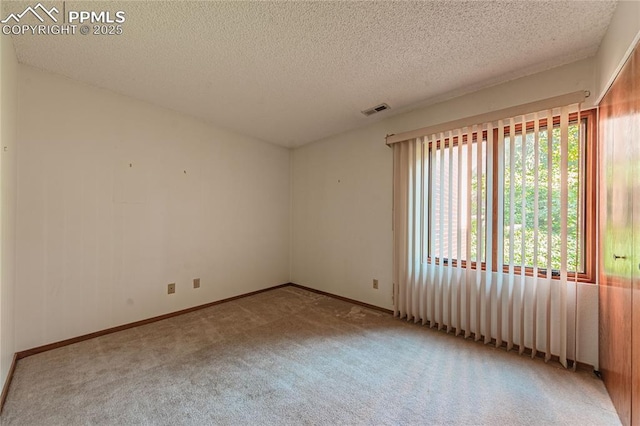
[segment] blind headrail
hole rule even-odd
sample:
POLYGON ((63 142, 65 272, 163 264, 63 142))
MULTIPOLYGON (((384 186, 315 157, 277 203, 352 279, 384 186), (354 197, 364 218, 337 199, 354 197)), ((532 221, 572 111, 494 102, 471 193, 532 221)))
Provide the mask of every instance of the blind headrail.
POLYGON ((583 102, 589 95, 589 91, 581 91, 574 92, 528 103, 489 112, 481 114, 430 126, 397 134, 387 135, 385 144, 390 145, 412 139, 435 134, 465 127, 477 124, 489 123, 494 121, 554 108, 583 102))

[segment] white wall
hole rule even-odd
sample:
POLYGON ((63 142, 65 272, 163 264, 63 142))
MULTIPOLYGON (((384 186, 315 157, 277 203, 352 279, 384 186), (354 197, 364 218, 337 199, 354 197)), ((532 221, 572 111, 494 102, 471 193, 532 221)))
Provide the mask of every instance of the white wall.
MULTIPOLYGON (((583 89, 595 93, 595 72, 593 59, 588 59, 493 87, 418 110, 393 117, 374 124, 301 147, 293 152, 292 177, 293 181, 292 282, 386 308, 392 309, 392 150, 385 145, 385 135, 414 129, 583 89), (372 289, 372 278, 379 279, 379 290, 372 289)), ((597 294, 590 286, 580 290, 580 317, 585 335, 580 338, 580 361, 597 364, 597 294)), ((586 106, 593 106, 594 95, 587 99, 586 106)))
POLYGON ((634 0, 632 1, 620 1, 612 18, 611 22, 598 50, 596 57, 597 99, 599 100, 603 97, 624 64, 626 60, 640 38, 640 1, 634 0))
POLYGON ((288 282, 289 274, 290 151, 224 131, 183 115, 26 66, 20 65, 18 123, 17 282, 15 305, 16 351, 288 282), (176 295, 167 295, 167 283, 177 283, 176 295), (191 279, 201 277, 201 289, 192 289, 191 279))
POLYGON ((18 66, 12 42, 10 37, 2 35, 0 39, 0 189, 0 347, 0 390, 4 386, 15 350, 14 339, 14 308, 13 304, 15 284, 15 246, 16 172, 16 122, 18 66))

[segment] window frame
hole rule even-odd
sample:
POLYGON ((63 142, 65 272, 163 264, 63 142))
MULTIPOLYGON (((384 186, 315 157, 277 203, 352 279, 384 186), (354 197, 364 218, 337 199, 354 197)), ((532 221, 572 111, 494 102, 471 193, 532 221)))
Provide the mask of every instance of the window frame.
MULTIPOLYGON (((583 178, 584 194, 582 201, 582 208, 584 213, 583 226, 581 231, 583 242, 584 272, 579 272, 567 271, 567 280, 589 283, 595 282, 596 272, 597 201, 596 197, 597 189, 597 121, 596 109, 580 110, 580 119, 585 122, 584 127, 584 174, 583 178)), ((430 256, 431 240, 431 229, 427 225, 427 233, 426 262, 457 267, 460 261, 462 269, 467 267, 467 261, 455 259, 442 259, 430 256)), ((448 148, 459 145, 459 138, 466 142, 466 134, 458 136, 445 138, 443 141, 439 140, 430 142, 428 147, 429 157, 432 149, 448 148), (452 139, 451 145, 448 139, 452 139)), ((493 230, 497 229, 498 211, 498 188, 495 184, 492 189, 493 193, 493 210, 492 218, 493 230)), ((492 234, 492 261, 491 270, 495 272, 499 270, 497 263, 497 231, 492 234)), ((493 181, 497 183, 498 175, 498 152, 494 144, 493 155, 493 181)), ((472 143, 477 143, 480 132, 482 141, 487 142, 487 130, 471 133, 472 143)), ((471 261, 471 269, 478 269, 478 262, 481 270, 487 270, 486 262, 471 261)), ((578 112, 569 114, 569 125, 578 123, 578 112)), ((525 132, 534 131, 534 123, 531 119, 525 123, 525 132)), ((538 277, 546 278, 547 270, 538 267, 538 277)), ((493 143, 497 145, 498 137, 498 128, 493 128, 493 143)), ((533 267, 527 266, 525 270, 525 276, 533 276, 533 267)), ((514 126, 516 134, 522 133, 522 122, 514 126)), ((547 119, 539 119, 539 128, 547 127, 547 119)), ((560 122, 559 116, 553 116, 553 127, 557 126, 560 122)), ((553 270, 552 279, 560 279, 559 271, 553 270)), ((510 134, 510 126, 504 126, 504 133, 505 137, 510 134)), ((431 188, 429 188, 428 208, 430 213, 431 205, 431 188)), ((502 272, 508 273, 510 268, 508 265, 502 265, 502 272)), ((513 266, 516 274, 521 274, 521 266, 513 266)), ((483 172, 487 175, 488 169, 483 172)))

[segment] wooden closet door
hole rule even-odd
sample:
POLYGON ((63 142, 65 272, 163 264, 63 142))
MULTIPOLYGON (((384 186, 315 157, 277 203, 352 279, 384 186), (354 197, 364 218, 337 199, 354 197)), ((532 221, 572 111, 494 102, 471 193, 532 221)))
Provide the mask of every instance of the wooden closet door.
POLYGON ((601 270, 599 293, 600 355, 600 369, 606 386, 623 424, 630 425, 632 420, 632 327, 633 322, 632 277, 632 267, 635 263, 633 256, 633 184, 634 180, 633 169, 634 145, 635 103, 632 96, 634 89, 633 58, 627 63, 600 104, 599 134, 603 165, 600 196, 601 232, 601 270))
POLYGON ((631 142, 633 147, 632 164, 632 181, 633 213, 633 246, 632 277, 633 281, 632 300, 632 394, 632 400, 631 404, 632 410, 632 425, 640 425, 640 49, 636 47, 632 59, 632 95, 633 111, 632 116, 634 134, 631 142))

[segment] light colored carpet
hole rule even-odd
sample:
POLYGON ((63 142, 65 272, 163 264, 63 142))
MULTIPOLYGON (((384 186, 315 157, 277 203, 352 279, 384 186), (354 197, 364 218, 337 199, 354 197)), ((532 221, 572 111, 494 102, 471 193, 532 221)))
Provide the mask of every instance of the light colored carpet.
POLYGON ((620 424, 602 382, 588 372, 570 372, 556 366, 395 319, 389 315, 292 287, 285 287, 159 322, 87 341, 20 360, 0 422, 4 425, 148 424, 167 425, 191 425, 380 424, 409 425, 442 424, 530 424, 609 425, 620 424))

